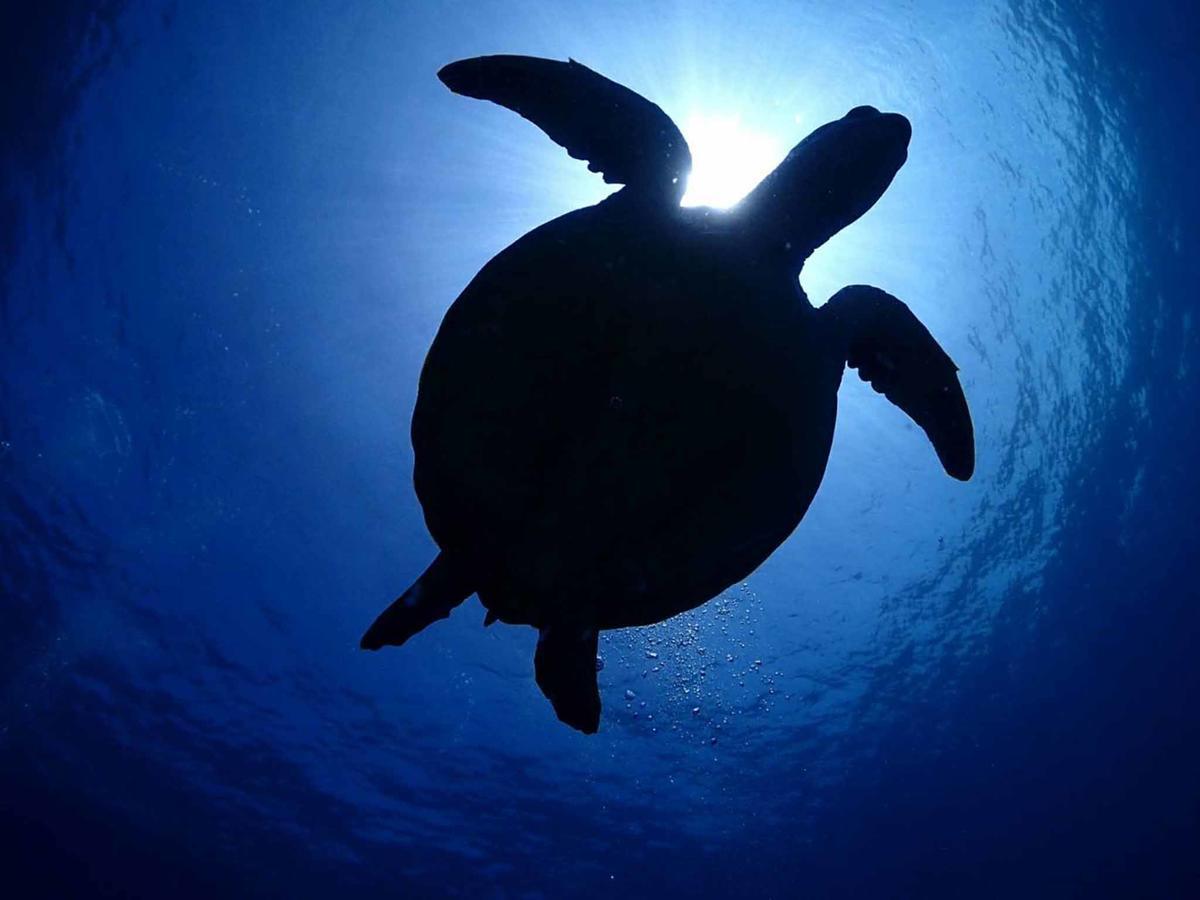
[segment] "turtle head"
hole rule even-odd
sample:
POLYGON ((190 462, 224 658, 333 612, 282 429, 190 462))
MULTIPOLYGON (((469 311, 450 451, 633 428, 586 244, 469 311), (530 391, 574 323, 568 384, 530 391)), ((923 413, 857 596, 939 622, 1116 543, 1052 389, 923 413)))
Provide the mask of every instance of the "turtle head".
POLYGON ((798 273, 808 255, 836 233, 863 215, 881 197, 906 159, 912 126, 904 116, 896 113, 882 113, 869 105, 854 108, 841 118, 821 126, 800 142, 736 209, 758 236, 780 250, 798 273))

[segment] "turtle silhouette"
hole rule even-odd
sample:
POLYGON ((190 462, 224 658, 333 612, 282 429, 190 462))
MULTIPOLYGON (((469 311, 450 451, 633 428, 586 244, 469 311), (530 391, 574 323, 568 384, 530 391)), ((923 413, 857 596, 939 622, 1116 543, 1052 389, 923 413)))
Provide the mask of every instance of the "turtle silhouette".
POLYGON ((526 118, 620 189, 596 205, 571 212, 531 231, 488 262, 450 307, 424 362, 412 424, 415 488, 439 554, 416 582, 377 618, 361 640, 365 650, 401 644, 475 593, 487 610, 485 619, 538 628, 534 676, 561 720, 587 734, 598 730, 601 706, 597 682, 598 630, 652 624, 700 605, 749 575, 786 539, 802 519, 823 477, 834 432, 837 391, 847 365, 923 428, 948 475, 969 480, 974 468, 973 428, 955 365, 904 303, 878 288, 858 285, 841 289, 819 309, 809 303, 796 277, 812 251, 867 211, 882 195, 905 160, 912 128, 903 116, 862 105, 811 133, 744 199, 729 211, 680 207, 691 159, 684 137, 659 106, 578 63, 517 56, 492 56, 453 62, 438 73, 452 92, 501 104, 526 118))

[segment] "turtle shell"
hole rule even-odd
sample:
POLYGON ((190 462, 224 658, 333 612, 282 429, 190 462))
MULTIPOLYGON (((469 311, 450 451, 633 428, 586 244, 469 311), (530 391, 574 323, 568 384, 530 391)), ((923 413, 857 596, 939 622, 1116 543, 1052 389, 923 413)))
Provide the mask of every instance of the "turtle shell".
POLYGON ((607 628, 653 623, 700 604, 749 574, 785 539, 806 511, 823 474, 832 436, 842 364, 822 351, 818 320, 792 276, 747 252, 732 236, 715 232, 688 210, 655 218, 610 201, 563 216, 528 234, 488 263, 449 309, 425 362, 412 424, 416 487, 431 534, 442 549, 470 563, 481 600, 501 621, 542 626, 555 621, 607 628))

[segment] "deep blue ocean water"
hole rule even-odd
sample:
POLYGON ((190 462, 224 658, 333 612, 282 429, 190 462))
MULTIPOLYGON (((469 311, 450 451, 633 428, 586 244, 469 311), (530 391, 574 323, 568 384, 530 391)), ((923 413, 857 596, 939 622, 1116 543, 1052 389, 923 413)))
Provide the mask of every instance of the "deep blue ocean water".
POLYGON ((59 3, 0 13, 0 891, 11 897, 1065 897, 1200 897, 1200 589, 1197 247, 1200 200, 1200 14, 1175 3, 1000 2, 626 3, 59 3), (744 585, 665 625, 602 635, 602 731, 588 738, 558 723, 532 680, 532 629, 483 628, 476 600, 399 650, 362 654, 356 640, 378 611, 419 574, 434 552, 412 489, 408 426, 422 357, 448 304, 487 258, 542 220, 602 198, 608 188, 527 123, 505 110, 450 95, 434 76, 444 62, 494 51, 577 58, 655 100, 682 125, 708 178, 756 179, 810 129, 864 102, 905 113, 915 125, 909 161, 877 208, 817 252, 800 279, 817 303, 847 282, 876 283, 908 301, 958 362, 975 417, 979 465, 967 486, 946 479, 919 429, 852 378, 843 385, 833 454, 822 489, 798 532, 744 585))

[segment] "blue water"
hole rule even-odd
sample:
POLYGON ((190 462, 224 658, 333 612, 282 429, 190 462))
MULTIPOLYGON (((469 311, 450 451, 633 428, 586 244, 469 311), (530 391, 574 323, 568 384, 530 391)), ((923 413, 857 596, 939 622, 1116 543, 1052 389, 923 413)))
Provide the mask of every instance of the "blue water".
POLYGON ((799 897, 1200 896, 1200 672, 1197 274, 1200 16, 1175 3, 959 2, 377 4, 362 3, 57 4, 0 13, 0 872, 6 897, 799 897), (665 625, 602 635, 602 731, 589 738, 561 726, 532 681, 533 630, 481 625, 476 600, 401 649, 366 655, 355 644, 371 618, 421 571, 434 552, 412 489, 408 427, 421 359, 448 304, 489 257, 537 223, 602 197, 608 188, 517 115, 446 92, 433 73, 450 60, 494 51, 577 58, 652 98, 678 121, 731 120, 781 155, 812 128, 864 102, 905 113, 915 125, 909 161, 879 205, 816 254, 801 279, 817 303, 845 283, 875 283, 908 301, 959 364, 976 423, 979 469, 968 486, 946 479, 919 429, 854 379, 845 383, 829 473, 802 527, 746 584, 665 625))

